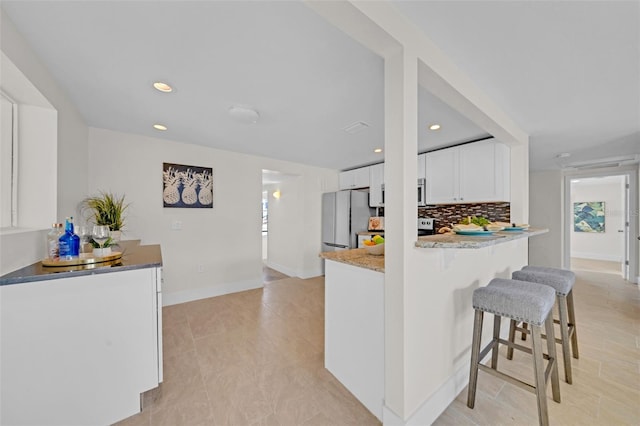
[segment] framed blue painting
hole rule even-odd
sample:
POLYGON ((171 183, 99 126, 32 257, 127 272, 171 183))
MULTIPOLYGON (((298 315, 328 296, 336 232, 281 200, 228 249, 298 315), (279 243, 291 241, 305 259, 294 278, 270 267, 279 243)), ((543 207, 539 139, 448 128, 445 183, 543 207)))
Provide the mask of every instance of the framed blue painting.
POLYGON ((599 202, 574 202, 574 232, 605 233, 605 202, 601 201, 599 202))

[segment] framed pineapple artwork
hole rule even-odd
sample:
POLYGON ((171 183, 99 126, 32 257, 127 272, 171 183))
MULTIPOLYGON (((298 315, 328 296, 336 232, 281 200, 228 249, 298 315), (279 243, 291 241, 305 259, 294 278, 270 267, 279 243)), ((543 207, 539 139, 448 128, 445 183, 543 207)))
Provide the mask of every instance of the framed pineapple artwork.
POLYGON ((212 168, 184 165, 169 163, 163 163, 163 207, 170 208, 213 208, 213 187, 212 168))

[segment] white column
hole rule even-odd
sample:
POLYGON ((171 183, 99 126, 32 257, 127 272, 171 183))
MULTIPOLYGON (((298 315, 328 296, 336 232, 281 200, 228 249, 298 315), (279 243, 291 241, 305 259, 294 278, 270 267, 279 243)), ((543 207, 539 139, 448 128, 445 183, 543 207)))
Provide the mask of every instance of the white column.
POLYGON ((406 48, 385 57, 385 183, 386 187, 385 216, 386 245, 385 258, 385 405, 403 419, 407 415, 406 399, 405 395, 407 378, 406 357, 408 340, 406 334, 407 311, 405 307, 406 303, 406 287, 410 273, 409 269, 408 252, 412 250, 416 239, 417 205, 416 191, 417 173, 417 74, 418 64, 416 55, 406 48))

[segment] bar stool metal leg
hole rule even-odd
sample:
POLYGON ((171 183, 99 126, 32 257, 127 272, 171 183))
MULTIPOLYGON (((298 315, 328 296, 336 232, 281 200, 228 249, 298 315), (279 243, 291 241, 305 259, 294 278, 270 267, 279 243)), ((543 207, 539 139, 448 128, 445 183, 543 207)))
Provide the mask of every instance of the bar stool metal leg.
POLYGON ((571 290, 566 297, 568 316, 569 326, 572 327, 571 338, 572 351, 574 359, 579 359, 579 355, 578 346, 576 324, 575 313, 573 295, 573 290, 571 290))
POLYGON ((543 359, 542 340, 540 327, 532 325, 531 329, 532 343, 532 352, 534 365, 535 387, 535 392, 537 399, 538 414, 540 425, 547 426, 549 425, 548 411, 546 395, 545 376, 545 372, 543 359))
MULTIPOLYGON (((515 339, 516 327, 518 323, 516 320, 512 319, 510 321, 510 327, 509 332, 508 339, 510 343, 514 343, 515 339)), ((512 346, 509 346, 507 350, 507 359, 512 361, 513 357, 513 352, 514 350, 512 346)))
POLYGON ((551 370, 551 374, 552 396, 554 401, 559 403, 561 402, 560 393, 559 378, 557 358, 557 353, 555 343, 556 343, 555 336, 553 315, 550 313, 545 322, 545 326, 547 337, 547 347, 548 355, 551 361, 552 365, 550 366, 551 370))
POLYGON ((468 388, 468 397, 467 406, 473 409, 475 402, 478 373, 478 366, 481 341, 481 337, 483 322, 483 311, 479 310, 475 310, 472 346, 470 373, 470 378, 468 388))
MULTIPOLYGON (((559 314, 560 331, 562 343, 561 347, 562 347, 563 358, 565 375, 565 379, 568 384, 572 384, 572 378, 571 357, 569 341, 569 331, 567 311, 567 297, 558 295, 557 298, 557 303, 559 314)), ((547 340, 555 342, 555 339, 551 339, 547 332, 547 340)))
POLYGON ((493 339, 494 347, 493 345, 492 353, 491 368, 495 370, 497 369, 499 352, 499 345, 501 322, 502 317, 498 315, 494 315, 493 339))

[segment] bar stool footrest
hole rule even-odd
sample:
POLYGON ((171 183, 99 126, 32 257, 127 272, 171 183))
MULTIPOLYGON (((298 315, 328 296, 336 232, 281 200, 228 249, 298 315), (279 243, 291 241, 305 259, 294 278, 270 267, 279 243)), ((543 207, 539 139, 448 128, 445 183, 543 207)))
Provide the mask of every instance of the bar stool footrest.
MULTIPOLYGON (((518 326, 517 326, 513 328, 516 330, 514 331, 524 334, 530 334, 530 329, 518 326)), ((573 324, 568 324, 568 336, 570 340, 572 338, 574 333, 575 333, 575 325, 573 324)), ((561 344, 562 344, 562 339, 560 338, 555 338, 556 343, 561 344)), ((559 320, 554 319, 554 323, 556 324, 560 324, 559 320)), ((547 338, 546 334, 541 334, 542 338, 545 339, 547 338)), ((521 340, 525 340, 527 339, 523 339, 521 340)))

